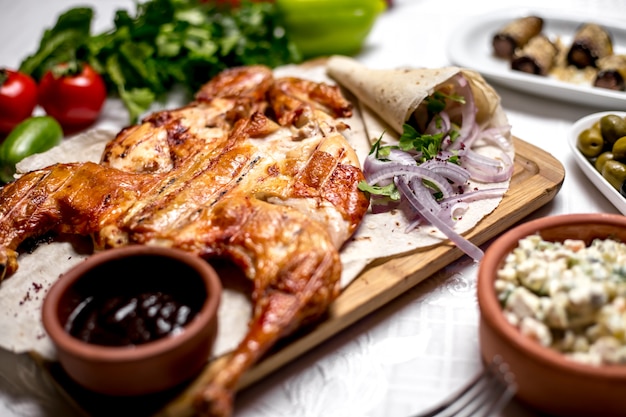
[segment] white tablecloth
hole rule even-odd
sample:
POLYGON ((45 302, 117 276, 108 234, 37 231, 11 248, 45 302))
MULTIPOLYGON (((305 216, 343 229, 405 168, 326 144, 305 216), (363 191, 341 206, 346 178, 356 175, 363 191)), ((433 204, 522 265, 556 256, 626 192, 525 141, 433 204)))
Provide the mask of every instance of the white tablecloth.
MULTIPOLYGON (((476 265, 465 256, 384 307, 308 353, 258 384, 237 395, 235 417, 407 417, 437 402, 471 378, 481 368, 477 332, 478 313, 475 292, 476 265)), ((626 25, 626 3, 622 0, 529 0, 520 1, 462 0, 395 0, 395 5, 378 20, 359 59, 372 67, 422 66, 435 67, 451 64, 446 52, 447 39, 456 30, 475 16, 507 7, 546 8, 584 13, 591 20, 595 17, 619 19, 626 25)), ((599 109, 534 96, 494 84, 499 92, 514 135, 544 149, 561 161, 567 171, 563 187, 554 200, 529 217, 533 218, 571 212, 617 212, 576 166, 566 141, 567 131, 576 120, 599 109)), ((0 0, 0 66, 16 67, 22 59, 36 49, 43 29, 54 24, 58 13, 78 4, 94 5, 97 11, 94 29, 98 31, 111 27, 113 12, 119 8, 133 8, 131 0, 0 0)), ((0 351, 0 415, 4 417, 71 416, 75 414, 58 394, 42 372, 26 357, 0 351)), ((530 416, 535 414, 513 401, 502 416, 530 416)), ((126 121, 108 117, 106 108, 101 125, 119 127, 126 121)))

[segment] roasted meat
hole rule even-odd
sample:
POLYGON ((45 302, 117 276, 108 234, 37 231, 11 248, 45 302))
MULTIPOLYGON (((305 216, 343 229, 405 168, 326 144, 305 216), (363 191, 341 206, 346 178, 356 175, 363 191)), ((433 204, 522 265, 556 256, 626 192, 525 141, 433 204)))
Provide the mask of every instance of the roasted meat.
POLYGON ((194 101, 183 108, 155 112, 139 124, 123 129, 106 147, 100 163, 57 164, 25 174, 0 190, 0 261, 3 277, 15 273, 21 242, 51 232, 92 236, 96 251, 132 244, 158 245, 183 249, 207 259, 222 258, 234 262, 253 283, 253 314, 246 337, 208 383, 197 393, 196 404, 199 415, 224 416, 231 414, 234 391, 240 376, 280 339, 304 323, 320 317, 338 294, 341 269, 339 250, 361 222, 368 206, 368 198, 356 187, 363 177, 357 157, 341 132, 350 127, 343 120, 351 115, 352 107, 336 86, 294 78, 275 78, 269 68, 256 66, 228 69, 207 83, 197 94, 194 101))

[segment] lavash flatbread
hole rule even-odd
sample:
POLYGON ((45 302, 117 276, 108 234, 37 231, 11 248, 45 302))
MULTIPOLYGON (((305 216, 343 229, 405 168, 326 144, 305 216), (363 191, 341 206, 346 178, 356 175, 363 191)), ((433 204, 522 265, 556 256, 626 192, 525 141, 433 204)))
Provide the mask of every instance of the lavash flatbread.
POLYGON ((509 124, 501 105, 499 95, 484 79, 478 72, 458 67, 386 69, 372 69, 351 58, 343 56, 332 56, 327 63, 328 75, 357 97, 360 103, 382 120, 399 135, 403 130, 403 124, 410 119, 412 115, 426 98, 434 93, 437 88, 459 73, 463 75, 470 84, 471 88, 478 111, 476 117, 477 122, 482 125, 503 126, 509 124))

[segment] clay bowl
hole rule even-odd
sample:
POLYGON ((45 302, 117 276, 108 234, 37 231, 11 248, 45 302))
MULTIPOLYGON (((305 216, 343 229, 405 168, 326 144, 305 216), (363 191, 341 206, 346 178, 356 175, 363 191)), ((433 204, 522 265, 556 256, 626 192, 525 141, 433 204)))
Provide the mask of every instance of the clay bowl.
MULTIPOLYGON (((217 273, 205 260, 180 250, 137 245, 104 251, 91 256, 61 276, 48 292, 44 300, 42 310, 43 326, 55 345, 59 362, 69 376, 79 384, 96 393, 118 396, 133 396, 154 393, 174 387, 194 377, 206 363, 217 333, 217 312, 222 290, 217 273), (177 320, 159 321, 158 331, 147 332, 135 330, 126 335, 123 330, 132 327, 131 313, 123 319, 118 316, 142 296, 137 304, 150 303, 146 299, 156 294, 163 296, 161 305, 185 307, 175 309, 177 320), (112 328, 97 322, 96 328, 109 330, 98 333, 90 332, 92 339, 84 339, 86 324, 82 333, 76 330, 76 336, 71 335, 68 320, 78 330, 86 317, 101 319, 106 316, 104 307, 94 308, 106 300, 109 304, 115 300, 128 307, 117 309, 116 327, 112 328), (146 336, 163 333, 159 339, 146 336), (183 320, 186 311, 191 319, 183 320)), ((163 319, 171 309, 159 310, 155 307, 163 319)), ((131 309, 135 315, 147 314, 146 310, 131 309)))
POLYGON ((616 365, 595 366, 574 362, 558 352, 542 345, 522 334, 505 319, 494 289, 496 274, 504 259, 522 237, 538 233, 546 240, 561 241, 567 238, 581 239, 589 243, 592 239, 612 237, 626 242, 626 217, 612 214, 569 214, 542 218, 524 223, 503 234, 489 246, 479 266, 477 286, 477 292, 480 315, 479 336, 482 358, 486 363, 498 354, 508 363, 518 384, 517 398, 539 411, 558 416, 625 416, 624 397, 626 390, 626 366, 616 365))

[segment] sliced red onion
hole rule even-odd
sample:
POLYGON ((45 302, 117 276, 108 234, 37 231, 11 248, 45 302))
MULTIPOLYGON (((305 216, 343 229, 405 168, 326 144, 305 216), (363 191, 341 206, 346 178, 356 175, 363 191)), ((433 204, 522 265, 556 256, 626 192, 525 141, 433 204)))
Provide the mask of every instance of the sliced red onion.
POLYGON ((440 200, 439 203, 443 209, 441 213, 445 213, 449 219, 460 219, 470 207, 470 203, 473 202, 490 198, 501 198, 508 189, 503 187, 496 188, 479 190, 475 190, 440 200))
POLYGON ((420 214, 422 216, 431 224, 436 227, 452 242, 461 250, 476 261, 480 261, 484 254, 482 250, 471 242, 463 237, 445 222, 425 208, 421 202, 412 192, 404 177, 399 176, 394 179, 396 185, 402 194, 420 214))
POLYGON ((502 152, 501 159, 490 158, 470 150, 466 150, 463 155, 466 162, 464 165, 471 174, 471 178, 477 181, 488 183, 501 182, 509 179, 512 175, 514 167, 513 162, 505 152, 502 152))
POLYGON ((397 208, 410 213, 414 218, 407 228, 407 232, 426 222, 437 228, 452 242, 468 255, 478 261, 483 257, 483 251, 454 230, 454 221, 465 214, 469 208, 469 203, 482 199, 502 197, 508 188, 502 187, 467 191, 465 186, 470 179, 480 182, 491 183, 506 181, 511 178, 513 171, 513 162, 507 152, 511 147, 506 136, 510 136, 510 125, 483 129, 475 120, 477 108, 468 82, 461 74, 453 78, 455 94, 464 97, 466 103, 456 103, 442 112, 429 123, 424 132, 428 134, 444 134, 441 149, 437 157, 417 165, 421 155, 416 152, 406 152, 399 149, 391 149, 385 160, 378 160, 375 155, 369 155, 364 163, 364 173, 369 184, 383 186, 395 183, 402 197, 400 202, 390 202, 386 197, 372 196, 372 212, 377 213, 397 208), (480 139, 497 147, 502 151, 500 156, 494 158, 477 153, 470 148, 480 139), (428 181, 441 191, 443 197, 437 201, 433 195, 433 189, 424 183, 428 181), (460 165, 448 161, 453 156, 459 156, 460 165), (458 135, 454 141, 450 141, 452 130, 458 130, 458 135), (460 128, 454 123, 460 121, 460 128))
POLYGON ((398 176, 406 176, 412 180, 415 179, 426 180, 432 183, 446 196, 452 195, 454 191, 446 178, 432 171, 416 165, 410 166, 397 163, 387 162, 384 166, 374 172, 365 173, 366 179, 369 184, 384 184, 398 176))
POLYGON ((447 112, 443 111, 439 113, 439 117, 433 117, 433 118, 425 129, 424 133, 433 135, 441 133, 447 133, 450 131, 451 127, 450 117, 449 117, 447 112))
POLYGON ((447 218, 442 214, 443 210, 442 206, 439 204, 433 196, 430 189, 424 185, 422 181, 418 180, 418 181, 413 180, 408 182, 413 195, 421 202, 425 210, 427 210, 434 215, 440 218, 447 223, 452 224, 451 219, 447 218))
POLYGON ((417 165, 416 156, 418 159, 421 155, 419 152, 414 155, 408 152, 397 149, 391 149, 388 159, 391 161, 396 162, 407 165, 417 165))
POLYGON ((446 148, 448 149, 459 149, 467 140, 471 138, 472 133, 477 130, 476 116, 477 110, 469 82, 460 74, 451 79, 457 85, 454 93, 465 98, 465 103, 460 106, 462 119, 461 128, 459 132, 459 137, 446 148))
POLYGON ((465 168, 459 165, 450 162, 444 159, 435 158, 421 164, 420 167, 430 170, 447 178, 455 184, 465 184, 470 178, 470 172, 465 168))
POLYGON ((455 219, 459 219, 466 213, 469 208, 469 203, 461 201, 459 202, 455 202, 457 203, 451 205, 449 209, 450 215, 449 213, 450 218, 455 219))

